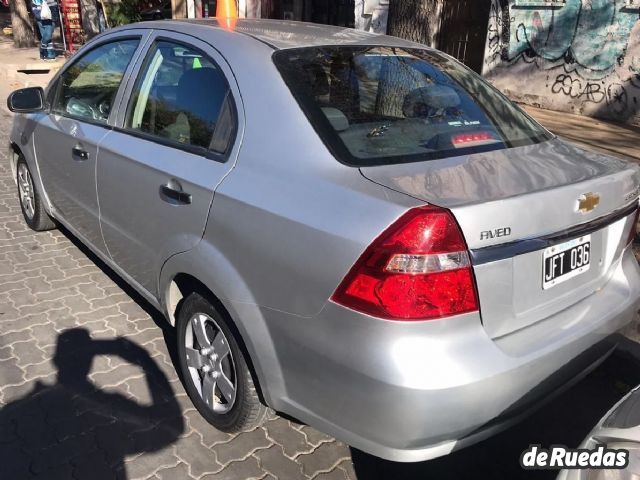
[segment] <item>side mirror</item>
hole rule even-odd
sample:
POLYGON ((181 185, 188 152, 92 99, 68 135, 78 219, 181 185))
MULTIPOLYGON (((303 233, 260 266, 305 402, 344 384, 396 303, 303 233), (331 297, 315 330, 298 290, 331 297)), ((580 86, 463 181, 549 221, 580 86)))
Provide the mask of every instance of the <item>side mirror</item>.
POLYGON ((45 106, 44 91, 41 87, 30 87, 17 90, 10 94, 7 99, 7 105, 10 111, 18 113, 32 113, 44 110, 45 106))

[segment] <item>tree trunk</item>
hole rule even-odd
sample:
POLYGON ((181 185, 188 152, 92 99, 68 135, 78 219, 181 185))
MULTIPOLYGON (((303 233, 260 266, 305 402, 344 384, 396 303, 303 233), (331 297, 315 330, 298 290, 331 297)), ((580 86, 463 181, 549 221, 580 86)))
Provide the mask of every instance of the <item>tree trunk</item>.
POLYGON ((444 0, 391 0, 389 5, 388 34, 434 47, 436 46, 436 39, 439 29, 440 17, 444 0))
POLYGON ((99 34, 98 16, 96 0, 81 0, 80 3, 81 9, 82 27, 88 40, 99 34))
POLYGON ((22 48, 33 47, 36 42, 36 37, 33 24, 27 8, 26 0, 9 0, 12 28, 12 33, 15 47, 22 48))

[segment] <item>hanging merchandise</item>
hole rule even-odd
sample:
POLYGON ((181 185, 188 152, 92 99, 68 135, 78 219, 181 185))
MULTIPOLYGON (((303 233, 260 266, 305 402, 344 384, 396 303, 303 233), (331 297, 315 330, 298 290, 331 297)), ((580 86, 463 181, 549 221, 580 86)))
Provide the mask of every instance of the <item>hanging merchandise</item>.
POLYGON ((72 53, 75 51, 75 45, 80 45, 83 43, 84 37, 80 19, 80 6, 78 0, 61 0, 62 30, 65 42, 66 50, 72 53))

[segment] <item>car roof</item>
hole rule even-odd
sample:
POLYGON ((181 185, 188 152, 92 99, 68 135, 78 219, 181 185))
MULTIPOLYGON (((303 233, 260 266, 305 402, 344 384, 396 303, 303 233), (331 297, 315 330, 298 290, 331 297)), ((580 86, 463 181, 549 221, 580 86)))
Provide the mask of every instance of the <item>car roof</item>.
POLYGON ((125 30, 129 28, 154 28, 187 33, 192 32, 195 26, 206 38, 206 29, 214 29, 226 32, 229 36, 240 35, 248 36, 277 50, 291 48, 331 45, 378 45, 404 47, 415 47, 426 48, 425 46, 395 37, 370 33, 350 28, 294 21, 263 19, 238 19, 234 21, 224 19, 209 18, 205 19, 184 19, 148 22, 131 24, 119 30, 125 30), (228 26, 227 22, 234 26, 228 26))

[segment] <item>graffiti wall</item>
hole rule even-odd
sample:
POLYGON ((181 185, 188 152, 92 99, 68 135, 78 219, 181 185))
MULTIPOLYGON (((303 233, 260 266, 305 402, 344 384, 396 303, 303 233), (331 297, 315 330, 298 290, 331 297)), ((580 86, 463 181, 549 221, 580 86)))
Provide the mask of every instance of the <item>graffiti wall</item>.
POLYGON ((530 0, 491 0, 492 4, 487 37, 483 74, 511 98, 530 104, 555 110, 566 111, 640 125, 640 11, 637 0, 554 0, 550 1, 530 0))

